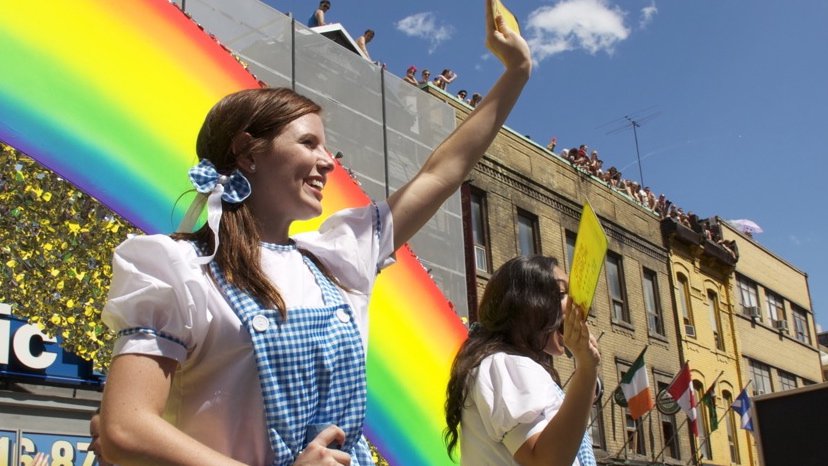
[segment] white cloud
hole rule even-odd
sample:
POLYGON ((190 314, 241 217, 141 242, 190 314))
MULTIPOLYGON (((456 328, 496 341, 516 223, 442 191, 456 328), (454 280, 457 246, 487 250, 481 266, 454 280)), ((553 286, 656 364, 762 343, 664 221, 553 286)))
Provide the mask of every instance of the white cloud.
POLYGON ((658 12, 658 10, 655 4, 655 1, 653 0, 649 6, 642 8, 640 16, 639 27, 641 29, 643 29, 652 22, 653 18, 658 12))
POLYGON ((543 6, 530 13, 527 23, 528 41, 536 60, 540 61, 550 56, 566 51, 582 49, 592 54, 602 51, 608 54, 612 54, 617 43, 626 39, 631 32, 624 24, 624 17, 626 13, 616 6, 610 6, 607 0, 563 0, 552 6, 543 6))
POLYGON ((451 38, 454 31, 450 25, 439 25, 435 14, 431 12, 422 12, 406 17, 396 22, 395 27, 400 31, 408 36, 420 38, 428 40, 430 45, 428 53, 431 54, 443 42, 451 38))
POLYGON ((803 243, 803 241, 797 236, 792 234, 790 235, 789 236, 789 240, 793 245, 797 246, 801 246, 803 243))

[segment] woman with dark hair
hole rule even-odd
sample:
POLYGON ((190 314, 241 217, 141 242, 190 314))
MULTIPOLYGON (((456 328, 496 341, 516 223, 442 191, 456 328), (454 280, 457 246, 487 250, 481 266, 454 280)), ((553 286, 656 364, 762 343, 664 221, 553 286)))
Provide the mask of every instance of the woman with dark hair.
POLYGON ((479 466, 492 465, 570 465, 589 466, 595 464, 589 433, 585 434, 594 393, 600 359, 595 339, 590 334, 582 310, 572 305, 566 293, 569 280, 554 258, 543 256, 520 256, 507 262, 496 271, 488 282, 479 307, 479 322, 473 324, 468 337, 455 357, 447 390, 445 439, 449 455, 453 456, 459 440, 463 464, 479 466), (565 346, 575 355, 576 367, 565 398, 561 389, 558 376, 551 363, 551 357, 563 355, 565 346))
POLYGON ((444 69, 434 80, 434 84, 438 87, 443 90, 447 90, 447 85, 454 81, 457 77, 457 74, 450 69, 444 69))
POLYGON ((526 42, 493 17, 492 0, 486 0, 486 38, 506 68, 485 101, 432 153, 418 173, 385 201, 332 214, 316 232, 289 236, 291 223, 321 215, 323 191, 335 163, 327 147, 320 106, 289 89, 248 89, 226 96, 210 110, 198 135, 196 150, 200 161, 188 174, 198 194, 176 235, 137 236, 126 241, 114 251, 112 284, 103 319, 118 335, 102 403, 102 447, 107 459, 122 465, 374 465, 362 432, 366 407, 365 357, 368 323, 368 302, 378 271, 393 262, 393 252, 412 237, 466 178, 491 143, 515 103, 531 72, 531 58, 526 42), (207 224, 192 232, 206 204, 207 224))

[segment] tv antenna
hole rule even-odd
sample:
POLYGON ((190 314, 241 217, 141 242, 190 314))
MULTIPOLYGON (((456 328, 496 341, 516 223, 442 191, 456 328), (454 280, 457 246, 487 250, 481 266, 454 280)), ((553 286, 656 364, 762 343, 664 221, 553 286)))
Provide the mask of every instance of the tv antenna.
POLYGON ((640 154, 639 143, 637 136, 637 128, 639 128, 645 123, 659 116, 661 112, 655 109, 655 106, 651 106, 616 119, 599 126, 596 129, 611 127, 605 134, 609 135, 619 133, 631 128, 633 129, 638 167, 639 168, 640 184, 643 188, 645 185, 643 175, 643 171, 640 154))

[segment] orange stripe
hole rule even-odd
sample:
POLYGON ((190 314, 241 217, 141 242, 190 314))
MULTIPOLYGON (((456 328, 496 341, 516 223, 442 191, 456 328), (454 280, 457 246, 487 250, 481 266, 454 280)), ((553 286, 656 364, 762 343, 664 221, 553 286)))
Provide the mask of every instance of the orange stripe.
POLYGON ((628 401, 630 414, 635 420, 650 410, 654 407, 654 401, 650 393, 649 387, 648 389, 643 390, 637 394, 628 401))

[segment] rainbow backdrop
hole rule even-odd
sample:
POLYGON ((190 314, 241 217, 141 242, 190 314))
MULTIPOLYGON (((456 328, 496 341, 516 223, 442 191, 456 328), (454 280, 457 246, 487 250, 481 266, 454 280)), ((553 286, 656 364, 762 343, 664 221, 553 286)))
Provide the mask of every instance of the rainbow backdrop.
MULTIPOLYGON (((185 172, 195 162, 194 141, 204 115, 219 98, 235 90, 260 86, 258 82, 225 50, 171 4, 161 0, 106 2, 87 0, 58 0, 50 2, 17 2, 0 14, 0 139, 58 173, 147 232, 170 232, 190 201, 175 202, 189 187, 185 172)), ((398 251, 398 263, 381 273, 371 302, 372 314, 368 360, 369 403, 366 433, 393 465, 432 465, 449 463, 441 438, 444 391, 451 360, 465 333, 464 327, 409 249, 398 251)), ((342 208, 367 204, 370 200, 339 166, 326 187, 322 218, 296 226, 297 231, 316 227, 323 218, 342 208)))

